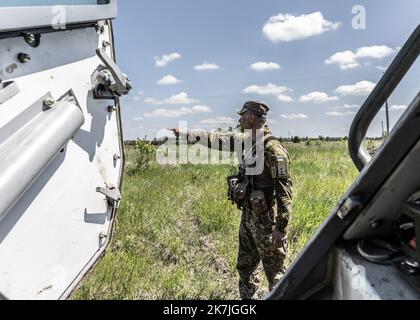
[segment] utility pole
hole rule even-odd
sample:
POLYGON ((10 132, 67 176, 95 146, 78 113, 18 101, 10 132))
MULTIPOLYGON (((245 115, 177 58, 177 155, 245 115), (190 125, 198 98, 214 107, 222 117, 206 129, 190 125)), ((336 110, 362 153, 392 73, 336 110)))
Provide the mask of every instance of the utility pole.
MULTIPOLYGON (((389 113, 389 106, 388 101, 387 99, 385 107, 386 111, 386 123, 387 127, 386 136, 388 137, 390 132, 390 128, 389 113)), ((382 73, 385 74, 385 73, 386 72, 382 73)))
POLYGON ((386 114, 387 130, 387 136, 389 136, 390 130, 390 126, 389 111, 389 105, 387 100, 386 102, 386 114))
POLYGON ((380 122, 382 123, 382 138, 385 138, 384 123, 384 121, 380 122))

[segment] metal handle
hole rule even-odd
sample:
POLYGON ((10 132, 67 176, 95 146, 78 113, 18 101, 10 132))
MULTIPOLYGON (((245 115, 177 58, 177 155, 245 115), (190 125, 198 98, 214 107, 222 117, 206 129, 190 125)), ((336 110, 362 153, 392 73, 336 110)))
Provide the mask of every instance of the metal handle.
POLYGON ((360 171, 371 161, 371 157, 363 143, 365 139, 367 131, 371 122, 401 81, 402 79, 416 60, 420 52, 420 26, 419 24, 413 33, 400 51, 395 59, 366 101, 360 109, 355 118, 351 127, 349 137, 349 146, 350 154, 356 166, 360 171))
POLYGON ((112 88, 112 91, 119 94, 120 96, 128 94, 132 87, 131 83, 127 77, 123 74, 119 68, 112 59, 108 56, 103 48, 101 48, 96 50, 96 54, 105 65, 112 75, 114 79, 115 83, 115 88, 112 88))

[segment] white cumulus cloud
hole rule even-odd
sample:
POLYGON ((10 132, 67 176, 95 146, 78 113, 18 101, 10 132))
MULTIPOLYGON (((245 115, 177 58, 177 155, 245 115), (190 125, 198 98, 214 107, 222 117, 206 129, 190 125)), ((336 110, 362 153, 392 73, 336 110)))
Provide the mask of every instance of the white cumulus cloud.
POLYGON ((216 64, 214 63, 209 63, 205 62, 203 64, 194 66, 194 69, 198 71, 200 71, 217 70, 221 68, 216 64))
POLYGON ((308 116, 304 114, 293 114, 285 115, 287 114, 282 114, 281 117, 289 120, 293 120, 306 119, 308 118, 308 116))
POLYGON ((203 105, 197 105, 192 108, 192 110, 196 113, 207 113, 212 112, 211 108, 207 106, 203 105))
POLYGON ((286 93, 294 91, 293 90, 287 87, 283 86, 279 86, 272 83, 268 83, 268 84, 262 86, 254 85, 249 86, 244 89, 243 88, 243 93, 248 94, 256 94, 264 96, 277 96, 278 100, 284 102, 294 102, 293 98, 286 94, 286 93))
POLYGON ((191 108, 185 107, 178 109, 163 109, 165 108, 153 110, 152 112, 144 114, 144 117, 151 118, 157 118, 155 117, 164 118, 175 118, 180 117, 191 114, 204 113, 208 113, 212 112, 211 108, 208 107, 203 105, 196 105, 198 106, 194 106, 191 108))
POLYGON ((277 96, 277 99, 282 102, 293 102, 294 100, 293 98, 287 95, 281 94, 277 96))
POLYGON ((230 124, 234 124, 236 121, 237 120, 231 117, 215 117, 217 118, 205 119, 199 122, 201 123, 199 124, 212 125, 230 124))
POLYGON ((375 45, 373 46, 357 48, 356 52, 348 51, 338 52, 333 55, 324 61, 325 63, 331 65, 336 64, 343 70, 348 70, 356 68, 361 66, 360 61, 362 59, 377 59, 379 60, 384 58, 390 56, 398 51, 399 48, 393 49, 385 45, 375 45))
POLYGON ((176 78, 175 76, 171 75, 167 75, 158 81, 157 80, 157 84, 162 85, 169 85, 181 83, 182 81, 176 78))
POLYGON ((393 105, 392 107, 391 105, 390 111, 402 111, 407 109, 409 107, 405 105, 393 105))
POLYGON ((398 49, 399 48, 393 49, 385 45, 373 45, 375 46, 364 47, 358 48, 355 54, 356 58, 367 58, 382 59, 386 57, 390 56, 398 51, 398 49))
POLYGON ((282 67, 278 64, 273 62, 258 62, 251 64, 249 67, 255 71, 261 72, 266 71, 273 70, 277 70, 281 68, 282 67))
POLYGON ((347 116, 356 114, 356 112, 352 111, 340 112, 334 111, 332 112, 327 112, 326 115, 329 116, 337 117, 342 116, 347 116))
POLYGON ((355 104, 352 105, 346 104, 345 105, 337 107, 337 108, 342 109, 359 109, 360 107, 359 105, 355 104))
POLYGON ((339 100, 339 98, 335 96, 328 96, 328 94, 321 92, 316 91, 311 93, 310 93, 301 97, 300 97, 299 101, 301 102, 308 103, 306 102, 318 103, 322 103, 331 101, 335 101, 339 100))
POLYGON ((153 98, 146 98, 144 101, 145 103, 155 105, 160 105, 167 104, 171 105, 178 104, 190 104, 197 103, 200 101, 189 97, 187 93, 183 92, 180 93, 169 98, 165 99, 161 99, 161 100, 153 98))
POLYGON ((179 53, 175 52, 174 53, 166 54, 165 54, 161 56, 156 56, 155 59, 155 63, 156 67, 163 67, 170 63, 171 62, 182 57, 179 53))
POLYGON ((318 11, 310 14, 304 14, 299 16, 295 16, 288 13, 270 17, 263 28, 263 35, 273 42, 276 43, 284 41, 285 42, 303 39, 322 34, 323 33, 329 31, 337 30, 341 23, 337 22, 332 22, 325 19, 324 18, 322 13, 318 11))
POLYGON ((374 88, 375 88, 376 84, 372 82, 364 80, 352 85, 344 85, 339 87, 334 91, 337 93, 346 96, 365 96, 370 94, 374 88))

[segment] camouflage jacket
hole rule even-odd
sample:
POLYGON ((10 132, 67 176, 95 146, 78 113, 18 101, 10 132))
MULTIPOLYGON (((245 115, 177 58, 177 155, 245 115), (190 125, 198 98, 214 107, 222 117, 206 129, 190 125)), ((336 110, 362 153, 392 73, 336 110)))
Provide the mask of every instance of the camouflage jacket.
MULTIPOLYGON (((272 137, 270 129, 267 126, 264 131, 264 135, 267 141, 264 145, 264 170, 262 174, 254 177, 254 188, 264 190, 270 203, 275 200, 277 213, 276 226, 279 231, 285 232, 290 221, 292 211, 293 189, 292 179, 290 169, 291 162, 288 152, 278 139, 272 137), (278 176, 277 173, 276 162, 271 160, 281 158, 286 159, 288 170, 286 175, 278 176)), ((244 141, 250 138, 250 133, 244 132, 210 133, 199 130, 188 131, 188 141, 195 142, 208 147, 222 151, 228 151, 233 152, 238 150, 238 146, 243 145, 244 141)), ((244 154, 238 155, 238 158, 242 158, 244 154)), ((243 147, 239 149, 243 153, 243 147)))

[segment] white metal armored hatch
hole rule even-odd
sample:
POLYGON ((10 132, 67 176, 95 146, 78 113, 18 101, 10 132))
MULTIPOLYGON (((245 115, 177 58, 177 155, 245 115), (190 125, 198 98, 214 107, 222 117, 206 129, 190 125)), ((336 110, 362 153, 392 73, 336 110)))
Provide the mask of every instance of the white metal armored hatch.
POLYGON ((128 93, 131 88, 130 83, 114 62, 114 49, 111 19, 116 17, 117 5, 115 0, 1 0, 0 5, 0 297, 8 299, 53 299, 66 298, 98 259, 108 244, 112 229, 115 212, 120 200, 119 191, 124 160, 118 97, 128 93))

